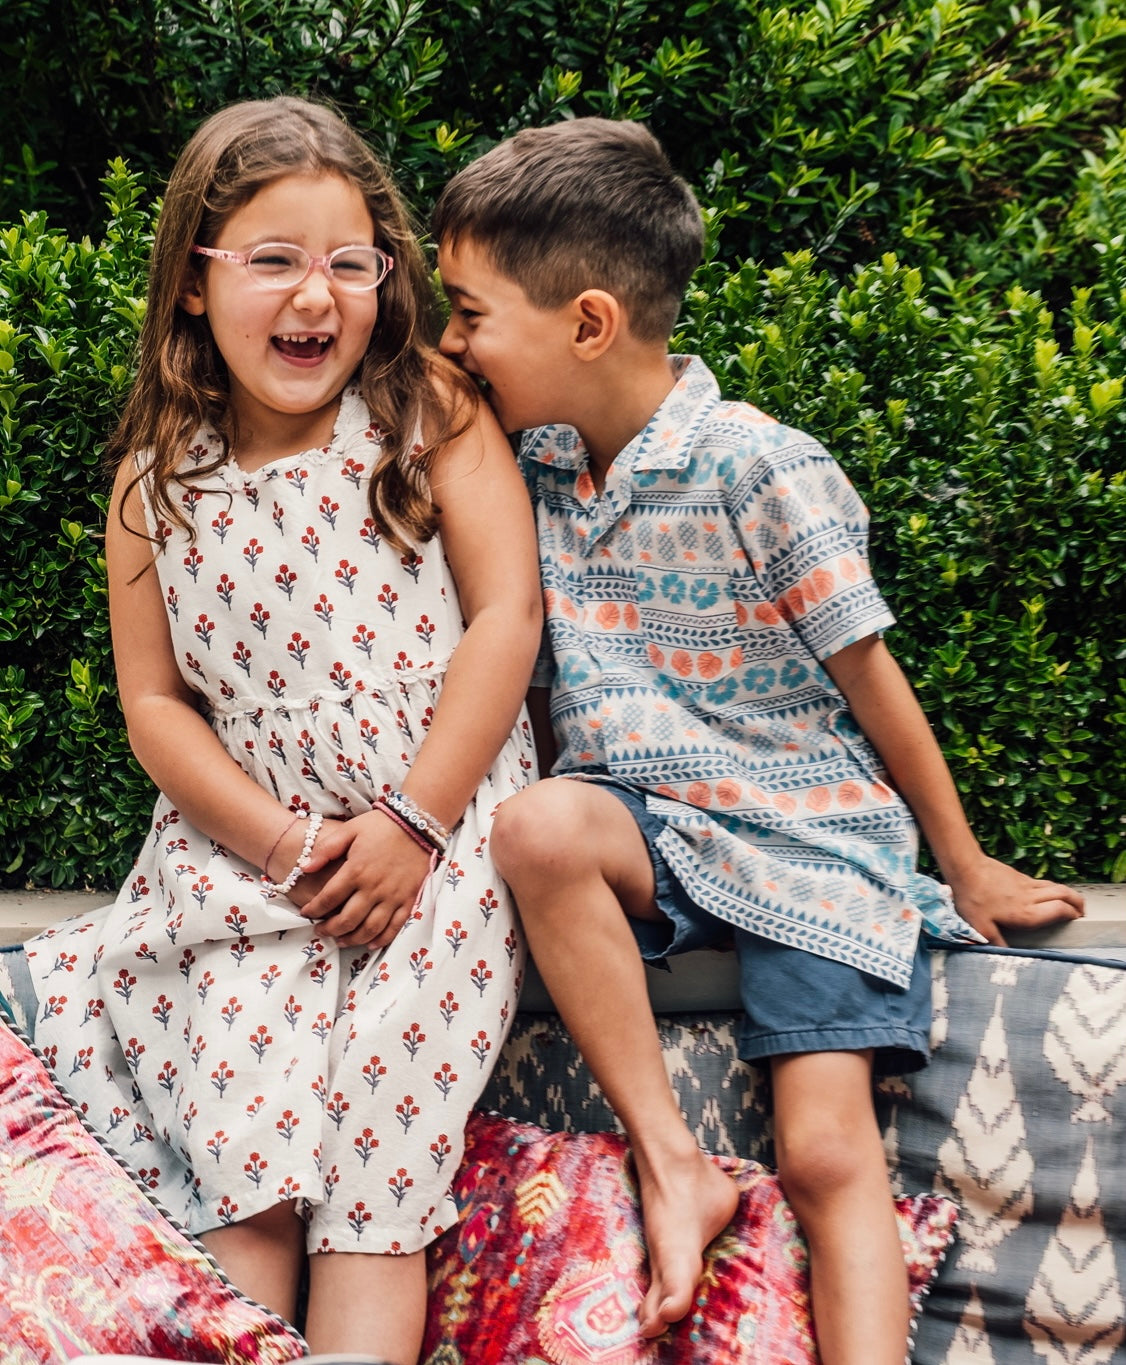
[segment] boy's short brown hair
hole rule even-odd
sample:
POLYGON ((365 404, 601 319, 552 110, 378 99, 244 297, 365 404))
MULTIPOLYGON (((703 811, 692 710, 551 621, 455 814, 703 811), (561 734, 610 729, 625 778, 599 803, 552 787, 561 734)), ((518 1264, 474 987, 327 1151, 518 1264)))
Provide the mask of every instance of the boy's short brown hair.
POLYGON ((440 195, 431 220, 431 232, 440 246, 468 238, 487 253, 496 269, 519 284, 535 307, 558 308, 588 288, 601 288, 617 297, 626 310, 631 331, 642 341, 666 340, 672 332, 686 286, 702 255, 703 225, 700 208, 688 184, 674 172, 658 141, 640 123, 585 117, 515 134, 456 174, 440 195))

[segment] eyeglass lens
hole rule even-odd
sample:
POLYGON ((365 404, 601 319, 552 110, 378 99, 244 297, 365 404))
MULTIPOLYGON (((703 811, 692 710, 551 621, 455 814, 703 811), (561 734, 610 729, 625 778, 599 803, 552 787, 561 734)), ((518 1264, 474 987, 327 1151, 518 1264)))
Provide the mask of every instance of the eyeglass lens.
MULTIPOLYGON (((250 251, 245 265, 255 281, 268 287, 283 288, 298 284, 309 274, 312 259, 301 247, 284 244, 265 244, 250 251)), ((375 247, 351 246, 340 248, 329 255, 324 263, 333 282, 342 288, 361 291, 373 289, 384 279, 390 268, 389 258, 375 247)))

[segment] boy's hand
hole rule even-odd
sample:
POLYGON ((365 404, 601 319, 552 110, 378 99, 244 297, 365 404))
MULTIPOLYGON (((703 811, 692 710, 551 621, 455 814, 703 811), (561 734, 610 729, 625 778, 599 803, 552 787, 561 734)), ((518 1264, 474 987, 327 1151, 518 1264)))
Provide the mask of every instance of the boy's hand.
POLYGON ((319 927, 343 946, 386 947, 408 919, 430 867, 430 855, 397 825, 377 811, 370 811, 343 822, 325 822, 306 867, 310 876, 333 865, 336 870, 301 908, 302 915, 320 922, 319 927))
POLYGON ((1084 917, 1084 898, 1076 889, 1059 883, 1032 878, 1005 864, 984 856, 958 878, 948 878, 955 905, 959 913, 992 944, 1005 947, 1004 929, 1036 929, 1084 917))

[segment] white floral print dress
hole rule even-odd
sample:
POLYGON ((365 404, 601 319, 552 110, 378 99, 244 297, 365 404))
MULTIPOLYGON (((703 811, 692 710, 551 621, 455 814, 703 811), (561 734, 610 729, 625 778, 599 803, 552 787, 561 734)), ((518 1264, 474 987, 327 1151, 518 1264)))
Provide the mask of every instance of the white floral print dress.
MULTIPOLYGON (((264 895, 259 872, 190 826, 163 796, 132 874, 113 906, 52 928, 27 948, 40 999, 35 1038, 93 1125, 111 1141, 171 1212, 198 1233, 295 1198, 308 1219, 308 1249, 410 1253, 457 1219, 448 1188, 461 1155, 463 1126, 500 1050, 515 1009, 523 962, 513 906, 489 859, 492 813, 534 772, 530 735, 522 719, 495 762, 426 886, 416 913, 383 953, 338 947, 287 900, 264 895)), ((380 441, 358 394, 344 394, 332 445, 245 473, 230 463, 185 487, 184 503, 198 531, 194 541, 150 517, 151 530, 167 543, 156 561, 178 660, 229 753, 288 807, 338 816, 365 811, 386 787, 400 787, 430 721, 448 660, 464 629, 454 584, 437 539, 405 555, 384 541, 368 513, 368 474, 380 441)), ((203 435, 189 454, 188 470, 214 458, 214 440, 203 435)))

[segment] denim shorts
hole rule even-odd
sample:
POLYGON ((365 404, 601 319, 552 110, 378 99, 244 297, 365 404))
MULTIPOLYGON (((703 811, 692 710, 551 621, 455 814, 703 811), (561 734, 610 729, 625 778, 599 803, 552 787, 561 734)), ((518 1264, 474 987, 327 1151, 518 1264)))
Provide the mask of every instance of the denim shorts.
POLYGON ((702 948, 733 948, 738 958, 744 1018, 738 1034, 738 1055, 748 1062, 762 1062, 779 1054, 873 1050, 875 1071, 879 1075, 907 1073, 924 1065, 928 1058, 932 1007, 930 965, 926 949, 920 943, 907 991, 844 963, 772 941, 734 926, 699 907, 671 871, 656 843, 665 826, 636 792, 612 783, 599 784, 623 802, 635 819, 648 846, 656 883, 656 904, 668 922, 629 920, 644 961, 659 966, 667 956, 702 948))

